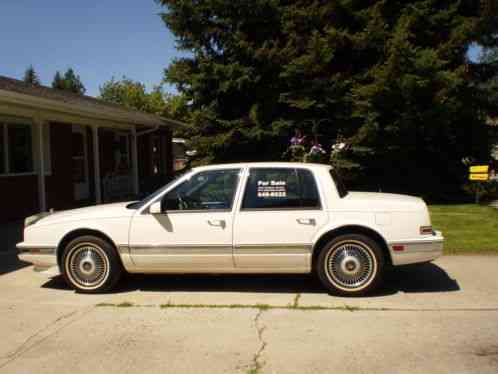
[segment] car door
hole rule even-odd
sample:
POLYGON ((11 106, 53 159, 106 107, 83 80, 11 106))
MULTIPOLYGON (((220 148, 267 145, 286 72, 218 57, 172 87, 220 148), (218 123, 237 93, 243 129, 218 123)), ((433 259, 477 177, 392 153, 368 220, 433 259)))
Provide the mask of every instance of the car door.
POLYGON ((161 205, 161 214, 152 214, 146 211, 134 216, 130 228, 129 242, 132 261, 139 268, 152 271, 184 272, 203 271, 213 271, 233 268, 232 242, 233 215, 232 211, 240 177, 240 168, 229 168, 225 169, 206 170, 195 173, 177 185, 160 197, 161 205))
POLYGON ((234 254, 235 266, 253 271, 306 272, 310 271, 311 257, 311 245, 313 237, 326 222, 327 218, 327 213, 324 209, 317 182, 311 170, 306 168, 284 167, 251 167, 245 179, 245 186, 239 209, 236 215, 234 226, 234 254))

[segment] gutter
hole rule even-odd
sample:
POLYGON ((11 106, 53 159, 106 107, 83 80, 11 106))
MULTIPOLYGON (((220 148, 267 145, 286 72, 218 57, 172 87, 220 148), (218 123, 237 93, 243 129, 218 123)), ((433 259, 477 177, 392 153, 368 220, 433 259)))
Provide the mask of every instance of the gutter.
POLYGON ((153 128, 142 131, 143 132, 138 132, 136 133, 136 137, 138 137, 147 134, 157 131, 160 127, 161 126, 157 125, 153 127, 153 128))

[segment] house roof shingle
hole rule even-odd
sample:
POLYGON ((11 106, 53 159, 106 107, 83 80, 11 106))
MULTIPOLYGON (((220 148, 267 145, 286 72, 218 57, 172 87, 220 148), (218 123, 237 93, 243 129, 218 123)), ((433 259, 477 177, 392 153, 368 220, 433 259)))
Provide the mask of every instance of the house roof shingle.
POLYGON ((110 110, 119 112, 123 115, 129 115, 135 121, 140 118, 147 119, 147 122, 154 121, 163 124, 180 124, 179 122, 163 118, 159 116, 127 108, 121 105, 104 101, 96 98, 84 95, 80 95, 70 92, 51 88, 44 86, 33 86, 28 84, 23 81, 0 75, 0 90, 3 90, 39 98, 51 100, 55 102, 62 103, 79 107, 89 111, 110 110))

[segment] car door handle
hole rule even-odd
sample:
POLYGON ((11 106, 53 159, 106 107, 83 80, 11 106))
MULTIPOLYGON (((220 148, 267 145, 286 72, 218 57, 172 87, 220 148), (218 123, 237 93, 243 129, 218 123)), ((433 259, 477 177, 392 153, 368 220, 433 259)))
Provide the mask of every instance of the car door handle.
POLYGON ((298 218, 297 221, 299 224, 306 225, 313 225, 313 227, 316 223, 316 220, 313 218, 298 218))
POLYGON ((207 221, 210 226, 215 226, 225 228, 226 224, 225 220, 209 220, 207 221))

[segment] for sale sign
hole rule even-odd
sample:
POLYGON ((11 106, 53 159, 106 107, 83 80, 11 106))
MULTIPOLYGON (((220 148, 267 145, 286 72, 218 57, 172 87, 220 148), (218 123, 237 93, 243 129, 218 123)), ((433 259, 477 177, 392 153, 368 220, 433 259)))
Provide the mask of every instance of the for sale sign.
POLYGON ((475 173, 480 174, 484 173, 487 174, 489 169, 489 166, 487 165, 477 165, 475 166, 470 166, 470 172, 471 174, 475 173))
POLYGON ((470 180, 477 181, 486 181, 490 178, 489 177, 488 173, 489 167, 488 165, 476 165, 474 166, 470 166, 469 171, 470 171, 469 178, 470 180))

